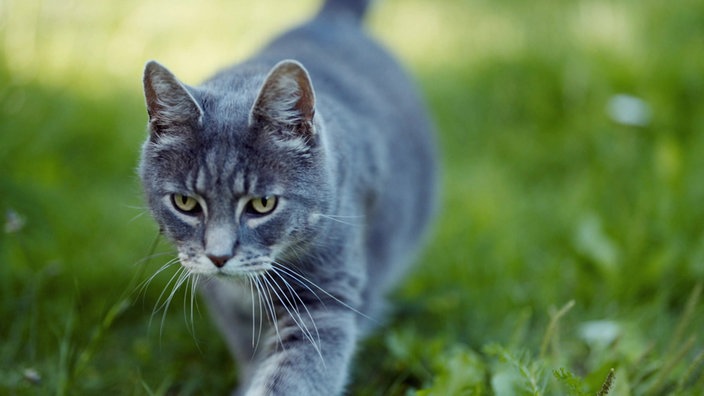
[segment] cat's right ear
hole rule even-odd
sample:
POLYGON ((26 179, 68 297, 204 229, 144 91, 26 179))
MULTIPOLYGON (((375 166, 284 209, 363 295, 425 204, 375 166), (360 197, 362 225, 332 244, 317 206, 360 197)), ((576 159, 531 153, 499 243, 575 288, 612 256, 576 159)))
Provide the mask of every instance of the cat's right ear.
POLYGON ((289 127, 298 134, 307 139, 315 134, 313 118, 315 114, 315 96, 310 77, 303 65, 293 60, 284 60, 274 66, 266 78, 255 101, 250 113, 250 124, 261 123, 268 123, 276 125, 289 127))
POLYGON ((149 128, 152 139, 168 133, 178 133, 186 127, 194 127, 200 124, 203 114, 203 110, 185 86, 167 69, 156 61, 149 61, 145 66, 143 82, 147 109, 149 117, 149 128))

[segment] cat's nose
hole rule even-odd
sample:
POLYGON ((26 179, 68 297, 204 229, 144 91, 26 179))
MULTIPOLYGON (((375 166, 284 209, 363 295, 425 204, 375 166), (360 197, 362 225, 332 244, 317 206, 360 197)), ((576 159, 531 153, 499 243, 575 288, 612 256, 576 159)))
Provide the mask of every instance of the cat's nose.
POLYGON ((207 256, 216 267, 221 268, 223 267, 232 256, 226 256, 228 255, 223 256, 213 255, 207 255, 207 256))

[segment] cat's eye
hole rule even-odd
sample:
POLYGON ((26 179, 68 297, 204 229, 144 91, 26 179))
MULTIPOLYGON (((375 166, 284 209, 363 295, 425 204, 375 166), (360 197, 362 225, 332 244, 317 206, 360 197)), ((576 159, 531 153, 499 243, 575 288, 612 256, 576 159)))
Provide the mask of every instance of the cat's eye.
POLYGON ((174 206, 180 211, 189 214, 198 214, 201 210, 201 206, 195 198, 189 196, 185 196, 180 194, 173 194, 171 197, 174 206))
POLYGON ((252 198, 248 203, 247 207, 247 211, 252 214, 259 215, 265 215, 270 213, 276 208, 277 202, 277 198, 274 196, 265 196, 267 197, 252 198))

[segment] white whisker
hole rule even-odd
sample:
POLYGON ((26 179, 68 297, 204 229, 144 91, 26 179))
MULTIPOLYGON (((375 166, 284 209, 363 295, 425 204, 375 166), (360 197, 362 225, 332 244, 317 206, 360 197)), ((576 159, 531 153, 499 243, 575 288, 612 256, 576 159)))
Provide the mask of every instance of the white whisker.
POLYGON ((255 300, 253 283, 252 279, 252 275, 247 274, 247 283, 250 290, 251 298, 251 305, 252 327, 252 347, 255 351, 257 346, 255 341, 257 340, 255 336, 256 334, 256 320, 255 300))
MULTIPOLYGON (((188 281, 190 278, 190 271, 182 267, 181 273, 170 294, 167 300, 167 303, 164 310, 162 314, 162 322, 160 328, 160 334, 162 333, 165 320, 169 307, 179 289, 185 284, 187 285, 188 281)), ((184 320, 187 326, 187 317, 184 311, 184 320)), ((185 302, 186 296, 184 292, 184 304, 185 302)))
POLYGON ((314 282, 307 278, 301 274, 294 271, 288 267, 275 262, 272 263, 278 267, 275 267, 282 271, 303 286, 306 283, 320 291, 327 296, 336 302, 356 313, 365 318, 375 323, 378 321, 365 314, 341 300, 330 293, 314 282))
POLYGON ((137 214, 127 221, 127 224, 131 224, 132 223, 138 219, 142 217, 149 212, 145 210, 140 213, 137 214))
POLYGON ((348 219, 352 220, 357 219, 363 219, 365 216, 354 216, 334 215, 324 214, 320 213, 316 213, 316 215, 336 222, 347 225, 352 226, 359 226, 363 224, 360 222, 353 222, 347 221, 348 219))
POLYGON ((261 339, 263 327, 264 323, 263 324, 264 318, 264 308, 262 303, 262 299, 261 294, 257 293, 258 304, 259 308, 259 328, 257 336, 257 339, 255 347, 254 352, 257 350, 261 339))
POLYGON ((191 293, 191 321, 194 322, 194 307, 195 305, 195 310, 199 312, 200 313, 198 306, 198 302, 196 298, 196 296, 199 280, 200 282, 200 276, 198 275, 193 275, 193 279, 191 293))
POLYGON ((185 282, 189 278, 190 272, 182 266, 172 277, 169 282, 164 289, 164 290, 168 289, 168 286, 173 282, 173 286, 171 292, 167 297, 164 302, 157 310, 163 310, 161 320, 160 329, 159 333, 161 338, 163 333, 163 329, 165 322, 166 315, 173 299, 178 290, 185 282), (178 278, 174 283, 173 280, 178 274, 178 278))
MULTIPOLYGON (((282 274, 279 273, 276 267, 272 267, 272 271, 284 284, 294 299, 294 304, 296 304, 296 310, 299 314, 298 305, 295 300, 298 300, 302 306, 310 320, 316 335, 317 342, 311 339, 311 342, 315 344, 319 347, 321 342, 318 328, 315 322, 315 320, 307 306, 300 296, 289 282, 285 278, 282 274)), ((298 316, 300 317, 300 313, 298 316)), ((308 333, 310 334, 310 330, 308 333)), ((311 336, 312 339, 312 333, 311 336)))
POLYGON ((157 276, 168 268, 177 263, 178 263, 178 258, 173 258, 163 265, 153 274, 147 279, 139 284, 136 288, 138 295, 144 295, 147 288, 150 284, 157 276))
MULTIPOLYGON (((167 251, 169 252, 162 252, 154 253, 144 257, 136 262, 135 261, 135 265, 142 265, 142 264, 147 262, 154 258, 175 254, 171 251, 167 251)), ((171 261, 176 260, 179 258, 175 257, 170 260, 171 261)))
MULTIPOLYGON (((170 278, 166 284, 163 288, 157 299, 150 318, 149 325, 151 328, 151 323, 157 312, 159 312, 163 307, 162 299, 165 295, 167 290, 177 277, 180 275, 182 268, 179 268, 170 278)), ((161 269, 165 269, 167 267, 166 265, 161 269)), ((154 274, 150 280, 155 276, 154 274)))
POLYGON ((196 298, 196 289, 199 276, 196 274, 188 273, 186 281, 186 290, 184 293, 184 316, 186 319, 186 323, 195 340, 195 325, 194 314, 196 298), (190 287, 188 287, 189 281, 190 283, 190 287))
MULTIPOLYGON (((261 279, 266 287, 269 293, 273 292, 274 294, 288 314, 293 318, 293 316, 291 312, 284 302, 283 302, 281 297, 273 286, 267 276, 262 276, 258 279, 261 279)), ((279 330, 277 325, 276 329, 279 336, 279 340, 283 348, 283 341, 280 335, 279 330)), ((272 297, 271 302, 274 303, 273 296, 272 297)), ((274 324, 278 324, 278 317, 276 323, 274 324)))
POLYGON ((321 299, 315 291, 308 286, 305 282, 298 278, 300 277, 306 279, 301 275, 281 264, 272 260, 272 267, 277 273, 281 278, 281 274, 278 274, 278 271, 282 271, 286 275, 292 278, 299 284, 315 296, 318 301, 325 306, 325 302, 321 299))
POLYGON ((255 285, 256 288, 260 297, 264 299, 264 304, 267 311, 268 312, 278 340, 282 348, 284 348, 281 336, 279 332, 278 325, 278 320, 277 316, 273 302, 272 297, 269 291, 261 281, 261 277, 254 277, 255 285))
POLYGON ((279 301, 290 317, 296 325, 301 331, 304 337, 309 340, 322 359, 322 354, 320 350, 320 346, 317 344, 312 334, 301 316, 296 304, 290 300, 288 296, 278 284, 266 274, 262 278, 276 296, 279 301))

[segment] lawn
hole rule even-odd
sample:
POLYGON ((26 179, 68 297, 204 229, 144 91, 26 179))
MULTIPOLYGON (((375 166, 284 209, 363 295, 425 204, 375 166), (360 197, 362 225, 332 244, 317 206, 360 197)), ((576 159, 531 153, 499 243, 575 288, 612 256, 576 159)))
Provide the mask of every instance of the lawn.
MULTIPOLYGON (((368 18, 368 28, 401 58, 417 78, 435 118, 443 154, 443 202, 433 236, 413 271, 392 296, 395 308, 387 323, 360 346, 350 386, 352 395, 704 395, 704 139, 704 1, 582 1, 383 0, 368 18)), ((196 84, 224 65, 245 58, 275 34, 311 14, 318 2, 126 0, 119 2, 3 0, 0 7, 0 311, 0 395, 69 394, 177 395, 227 394, 237 381, 236 369, 201 303, 191 307, 189 290, 179 290, 167 308, 162 290, 171 294, 174 266, 147 280, 175 255, 146 212, 135 170, 146 121, 141 89, 141 69, 149 58, 163 62, 186 82, 196 84)))

